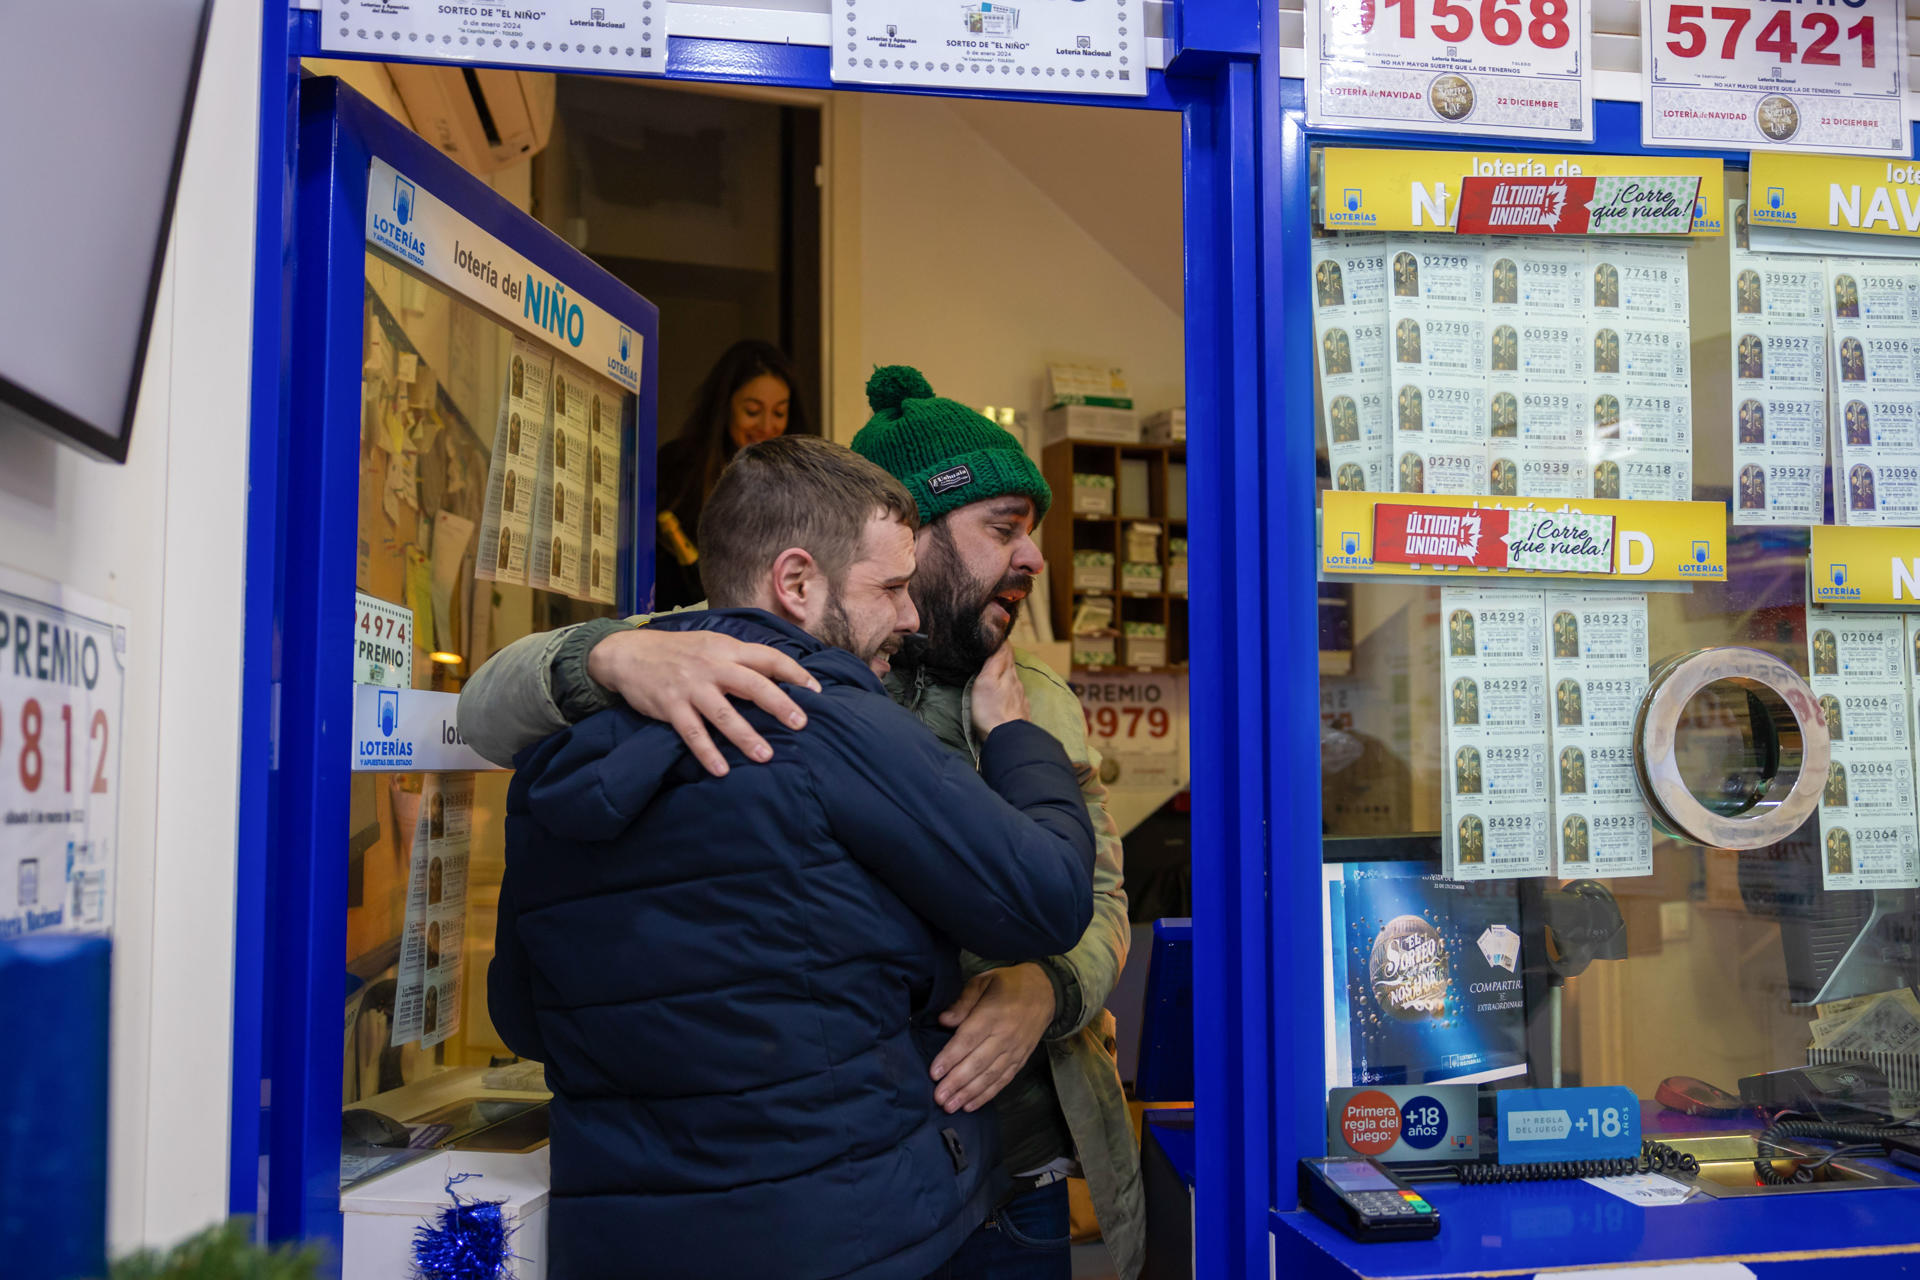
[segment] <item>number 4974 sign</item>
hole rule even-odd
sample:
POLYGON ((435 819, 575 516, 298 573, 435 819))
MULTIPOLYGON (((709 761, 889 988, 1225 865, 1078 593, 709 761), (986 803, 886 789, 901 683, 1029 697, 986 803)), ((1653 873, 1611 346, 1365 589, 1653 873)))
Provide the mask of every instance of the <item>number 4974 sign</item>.
POLYGON ((1905 13, 1901 0, 1832 0, 1818 5, 1778 4, 1768 0, 1652 0, 1643 28, 1646 89, 1642 139, 1647 145, 1801 151, 1906 157, 1912 153, 1903 92, 1906 74, 1905 13))
POLYGON ((1495 136, 1590 140, 1593 135, 1592 108, 1591 6, 1583 0, 1310 0, 1305 4, 1308 123, 1317 127, 1391 128, 1495 136))

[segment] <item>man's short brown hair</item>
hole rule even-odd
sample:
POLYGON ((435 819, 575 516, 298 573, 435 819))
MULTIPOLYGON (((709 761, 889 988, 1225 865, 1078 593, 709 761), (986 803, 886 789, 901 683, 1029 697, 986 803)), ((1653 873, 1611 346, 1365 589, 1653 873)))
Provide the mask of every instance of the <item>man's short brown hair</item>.
POLYGON ((902 484, 881 468, 844 447, 817 437, 786 435, 742 449, 722 473, 700 516, 699 531, 701 581, 714 607, 742 607, 751 602, 764 575, 781 552, 796 547, 807 550, 836 587, 859 553, 866 524, 883 512, 917 530, 917 508, 902 484))

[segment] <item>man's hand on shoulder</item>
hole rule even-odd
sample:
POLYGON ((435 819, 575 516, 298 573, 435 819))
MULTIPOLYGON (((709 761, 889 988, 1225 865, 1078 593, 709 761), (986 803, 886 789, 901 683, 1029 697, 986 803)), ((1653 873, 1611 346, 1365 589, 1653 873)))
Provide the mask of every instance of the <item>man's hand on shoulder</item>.
POLYGON ((987 661, 973 682, 971 693, 971 713, 974 727, 982 741, 1003 723, 1030 720, 1031 712, 1026 692, 1019 679, 1011 643, 1004 643, 987 661))
POLYGON ((714 776, 724 776, 729 768, 708 730, 709 725, 756 762, 771 759, 771 748, 728 701, 731 696, 750 702, 795 730, 805 728, 805 714, 778 685, 795 684, 818 693, 820 686, 794 659, 767 645, 750 643, 712 631, 672 631, 643 627, 613 633, 594 646, 587 659, 587 675, 643 715, 672 725, 702 765, 714 776))
POLYGON ((940 1024, 957 1030, 930 1066, 936 1084, 935 1100, 946 1112, 975 1111, 998 1095, 1028 1061, 1056 1014, 1055 986, 1039 964, 1028 963, 990 970, 971 978, 954 1004, 939 1016, 940 1024))

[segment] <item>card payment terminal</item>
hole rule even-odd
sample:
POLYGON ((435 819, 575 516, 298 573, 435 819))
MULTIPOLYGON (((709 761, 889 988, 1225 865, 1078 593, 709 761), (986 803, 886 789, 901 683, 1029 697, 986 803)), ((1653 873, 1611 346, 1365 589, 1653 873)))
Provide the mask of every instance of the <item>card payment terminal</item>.
POLYGON ((1440 1229, 1440 1213, 1422 1196, 1369 1158, 1353 1157, 1300 1160, 1298 1168, 1299 1195, 1303 1206, 1360 1242, 1413 1240, 1432 1238, 1440 1229))

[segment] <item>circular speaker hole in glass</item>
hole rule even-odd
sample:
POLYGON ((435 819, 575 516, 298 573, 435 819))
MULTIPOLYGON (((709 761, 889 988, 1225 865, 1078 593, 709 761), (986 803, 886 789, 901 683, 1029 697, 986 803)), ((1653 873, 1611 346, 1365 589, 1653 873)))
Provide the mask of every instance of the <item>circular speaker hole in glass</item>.
POLYGON ((1797 723, 1785 701, 1763 684, 1743 679, 1722 679, 1705 686, 1685 706, 1675 733, 1675 755, 1679 773, 1693 796, 1708 810, 1725 817, 1739 816, 1763 804, 1780 802, 1791 788, 1800 766, 1801 744, 1797 723))

